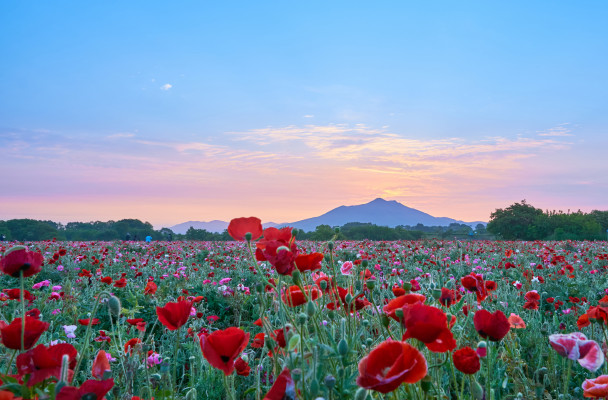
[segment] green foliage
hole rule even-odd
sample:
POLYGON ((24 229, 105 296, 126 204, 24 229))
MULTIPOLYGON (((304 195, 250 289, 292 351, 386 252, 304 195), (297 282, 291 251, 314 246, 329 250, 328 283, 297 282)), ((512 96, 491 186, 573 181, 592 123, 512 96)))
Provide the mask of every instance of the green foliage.
POLYGON ((588 214, 578 211, 574 213, 554 212, 544 212, 523 201, 516 203, 504 209, 498 209, 493 213, 487 227, 488 231, 507 240, 598 240, 603 238, 603 230, 602 223, 608 223, 608 211, 594 211, 588 214))

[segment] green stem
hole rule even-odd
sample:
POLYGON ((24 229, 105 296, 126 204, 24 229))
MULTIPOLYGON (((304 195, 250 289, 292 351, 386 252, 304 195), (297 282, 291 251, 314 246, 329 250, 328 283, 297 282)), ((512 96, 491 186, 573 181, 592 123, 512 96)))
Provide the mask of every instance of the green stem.
POLYGON ((174 382, 173 389, 174 387, 173 393, 173 397, 174 399, 177 391, 177 361, 178 353, 180 342, 180 336, 181 328, 180 326, 177 330, 177 334, 174 352, 173 361, 172 359, 173 369, 173 374, 174 382))
POLYGON ((7 367, 5 371, 4 375, 9 375, 11 368, 12 363, 15 356, 17 352, 17 350, 13 350, 11 357, 7 365, 7 367))
POLYGON ((563 391, 564 395, 567 395, 568 394, 568 390, 569 380, 571 372, 572 361, 568 360, 566 360, 567 364, 567 371, 564 380, 564 386, 563 391))
POLYGON ((24 280, 23 271, 24 270, 20 269, 20 291, 21 313, 21 352, 25 351, 25 327, 26 323, 25 316, 25 310, 24 287, 24 280))

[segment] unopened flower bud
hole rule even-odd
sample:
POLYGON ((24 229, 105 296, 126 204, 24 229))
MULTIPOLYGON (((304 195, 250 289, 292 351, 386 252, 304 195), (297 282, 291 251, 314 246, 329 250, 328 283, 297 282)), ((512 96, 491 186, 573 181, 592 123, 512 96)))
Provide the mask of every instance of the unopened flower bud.
POLYGON ((336 383, 336 379, 335 377, 331 375, 327 375, 324 380, 324 382, 325 386, 329 388, 330 390, 334 388, 336 383))
POLYGON ((308 319, 308 315, 307 314, 302 312, 303 313, 299 313, 297 319, 298 317, 298 323, 302 325, 302 324, 306 323, 307 319, 308 319))
POLYGON ((402 320, 404 315, 403 309, 396 309, 395 312, 395 314, 399 320, 402 320))
POLYGON ((363 388, 359 388, 355 394, 354 400, 365 400, 367 397, 368 393, 367 389, 363 388))
POLYGON ((316 312, 316 307, 315 303, 309 300, 306 307, 306 312, 308 316, 312 317, 316 312))
POLYGON ((348 354, 349 350, 349 348, 348 344, 344 338, 342 338, 338 344, 338 353, 342 356, 344 356, 348 354))
POLYGON ((301 274, 299 270, 295 269, 296 270, 292 271, 292 279, 295 285, 300 286, 302 285, 301 276, 301 274))
POLYGON ((250 242, 252 239, 252 233, 250 232, 246 232, 248 233, 245 233, 244 237, 247 242, 250 242))
POLYGON ((320 286, 323 291, 324 291, 328 288, 327 287, 328 284, 326 280, 322 280, 320 283, 320 286))
POLYGON ((327 243, 328 248, 331 252, 332 251, 334 247, 334 243, 335 242, 331 241, 327 243))
POLYGON ((298 368, 291 370, 291 375, 293 380, 297 382, 302 378, 302 370, 298 368))
POLYGON ((407 292, 409 292, 411 290, 412 286, 412 284, 408 282, 404 282, 403 285, 403 289, 407 292))
POLYGON ((436 300, 439 300, 441 297, 441 290, 439 289, 432 289, 431 293, 433 298, 436 300))
POLYGON ((119 298, 115 296, 111 296, 108 302, 108 309, 111 315, 112 315, 117 318, 118 318, 121 312, 121 302, 119 298))
POLYGON ((483 358, 487 356, 487 343, 484 341, 480 341, 477 346, 477 347, 476 351, 479 357, 483 358))
POLYGON ((373 290, 375 287, 376 283, 375 279, 369 279, 366 283, 366 285, 369 290, 373 290))

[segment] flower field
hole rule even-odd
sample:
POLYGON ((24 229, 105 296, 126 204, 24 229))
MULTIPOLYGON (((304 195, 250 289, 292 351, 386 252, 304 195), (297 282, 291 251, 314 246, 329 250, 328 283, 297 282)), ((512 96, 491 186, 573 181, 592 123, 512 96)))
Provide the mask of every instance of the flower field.
POLYGON ((401 241, 397 242, 346 241, 313 242, 296 240, 289 228, 263 230, 258 218, 237 218, 229 226, 232 242, 64 242, 0 243, 0 288, 0 399, 324 399, 575 399, 608 397, 608 365, 605 361, 608 317, 608 242, 401 241))

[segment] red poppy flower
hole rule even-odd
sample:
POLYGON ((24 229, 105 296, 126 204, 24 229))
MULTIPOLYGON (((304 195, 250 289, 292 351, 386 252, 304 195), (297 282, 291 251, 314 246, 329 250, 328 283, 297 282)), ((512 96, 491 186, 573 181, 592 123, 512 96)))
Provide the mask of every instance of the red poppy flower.
POLYGON ((578 329, 581 329, 590 325, 591 323, 587 313, 583 314, 577 319, 577 325, 578 329))
POLYGON ((134 354, 133 353, 133 351, 136 345, 142 342, 141 339, 137 338, 132 338, 125 343, 124 347, 125 353, 127 353, 130 355, 134 354))
POLYGON ((192 302, 185 300, 177 302, 169 302, 163 307, 156 307, 156 312, 161 323, 168 329, 172 331, 177 329, 184 325, 187 321, 192 307, 192 302))
POLYGON ((485 287, 487 291, 495 291, 497 288, 497 284, 495 281, 487 280, 489 281, 485 281, 485 287))
POLYGON ((237 373, 237 375, 244 376, 249 376, 250 372, 250 368, 249 364, 240 357, 235 360, 235 361, 234 365, 237 373))
POLYGON ((439 302, 444 306, 449 308, 450 307, 458 302, 462 297, 456 290, 451 290, 444 287, 442 287, 441 290, 441 295, 439 299, 439 302))
POLYGON ((145 322, 143 318, 134 318, 132 319, 127 319, 126 322, 133 326, 135 326, 139 323, 141 322, 145 322))
POLYGON ((298 250, 295 241, 295 237, 287 243, 283 243, 282 241, 275 240, 265 243, 264 248, 263 249, 258 247, 256 250, 256 259, 259 261, 268 261, 276 270, 280 275, 290 275, 295 268, 295 261, 298 255, 298 250))
POLYGON ((492 341, 500 341, 510 331, 510 324, 507 318, 502 311, 498 310, 492 313, 486 310, 478 310, 474 316, 474 325, 479 335, 492 341))
POLYGON ((89 318, 85 319, 78 319, 79 324, 86 326, 90 324, 91 325, 98 325, 100 322, 98 318, 91 319, 89 318))
POLYGON ((157 286, 155 282, 151 281, 148 281, 144 290, 144 294, 149 295, 153 295, 155 294, 157 290, 157 286))
POLYGON ((106 371, 111 371, 111 367, 106 353, 104 350, 100 350, 97 355, 93 363, 92 368, 92 376, 98 379, 102 379, 106 371))
MULTIPOLYGON (((346 301, 346 296, 353 293, 352 288, 347 290, 347 289, 341 287, 337 287, 338 295, 340 301, 339 303, 337 297, 336 300, 327 304, 327 308, 331 310, 340 307, 340 302, 351 313, 360 310, 372 304, 366 299, 362 293, 353 298, 349 306, 346 301)), ((333 297, 336 297, 335 290, 332 294, 333 297)))
POLYGON ((291 307, 295 307, 306 303, 308 299, 313 300, 317 299, 320 295, 321 292, 316 285, 312 285, 304 287, 305 293, 299 287, 294 285, 289 287, 282 295, 281 297, 284 303, 291 307))
MULTIPOLYGON (((2 343, 8 348, 15 350, 21 350, 21 343, 22 325, 21 318, 16 318, 9 324, 3 321, 0 321, 0 334, 2 343)), ((49 323, 41 321, 33 317, 25 316, 25 325, 24 344, 25 350, 29 349, 37 342, 40 337, 49 327, 49 323)))
POLYGON ((391 300, 388 304, 386 304, 383 308, 384 313, 394 320, 399 321, 399 319, 396 315, 396 310, 404 309, 402 308, 407 305, 411 305, 417 303, 422 303, 426 300, 426 296, 419 294, 412 293, 403 295, 391 300))
POLYGON ((608 324, 608 309, 607 307, 599 306, 592 306, 588 309, 587 314, 590 320, 602 320, 604 324, 608 324))
POLYGON ((114 385, 113 379, 101 380, 103 381, 91 380, 85 381, 80 387, 64 386, 59 392, 55 398, 57 400, 80 400, 84 398, 88 400, 102 400, 114 385))
POLYGON ((453 353, 453 362, 455 367, 460 371, 466 374, 474 374, 480 370, 480 359, 476 351, 471 348, 467 346, 458 350, 453 353))
POLYGON ((487 290, 482 276, 474 273, 461 278, 461 282, 462 286, 466 288, 468 291, 476 293, 477 301, 483 301, 487 296, 487 290))
POLYGON ((111 277, 107 276, 108 277, 102 277, 100 280, 101 282, 109 285, 110 284, 114 281, 113 280, 111 277))
POLYGON ((256 334, 252 342, 251 347, 254 348, 262 348, 264 345, 265 335, 262 331, 261 333, 256 334))
POLYGON ((297 268, 300 272, 317 270, 322 268, 321 262, 323 261, 324 257, 323 253, 314 252, 316 253, 304 254, 300 254, 296 257, 295 262, 297 268))
POLYGON ((289 332, 291 329, 291 327, 287 325, 284 329, 282 328, 277 329, 273 331, 272 336, 272 337, 277 343, 281 348, 285 348, 287 344, 287 343, 285 339, 285 334, 289 332))
POLYGON ((5 252, 4 256, 0 260, 0 271, 5 274, 15 277, 20 277, 20 271, 23 271, 23 276, 28 277, 32 276, 40 272, 44 259, 41 253, 29 251, 25 246, 15 246, 5 252))
POLYGON ((373 390, 382 393, 387 393, 395 390, 403 383, 416 383, 426 376, 427 370, 426 358, 414 347, 404 342, 395 341, 390 339, 381 343, 370 351, 371 352, 358 363, 359 376, 356 382, 359 386, 369 390, 373 390))
POLYGON ((77 350, 70 344, 62 343, 47 347, 41 344, 28 351, 17 356, 16 362, 18 371, 20 376, 29 375, 29 379, 27 383, 30 387, 51 377, 60 378, 62 359, 64 355, 68 355, 69 359, 68 367, 71 376, 72 371, 76 363, 77 350))
POLYGON ((608 398, 608 375, 602 375, 598 377, 591 379, 587 379, 582 383, 583 393, 584 397, 589 398, 608 398))
POLYGON ((263 232, 263 228, 260 219, 256 217, 243 217, 237 218, 231 220, 227 229, 230 236, 235 240, 240 241, 246 241, 245 235, 250 232, 251 236, 251 240, 256 240, 261 236, 263 232))
POLYGON ((256 243, 257 248, 264 249, 267 244, 273 241, 278 241, 284 244, 288 243, 293 239, 292 231, 292 227, 286 227, 279 229, 274 227, 270 227, 263 230, 263 238, 256 243))
POLYGON ((448 326, 446 314, 441 310, 435 307, 425 305, 421 303, 416 303, 403 308, 404 315, 403 323, 406 328, 406 332, 403 336, 403 340, 410 338, 414 338, 424 342, 428 349, 434 352, 445 352, 454 349, 456 345, 453 335, 448 326))
POLYGON ((271 388, 268 393, 264 396, 264 400, 274 400, 295 399, 296 397, 295 384, 291 376, 290 369, 284 368, 280 375, 279 375, 271 388))
POLYGON ((399 297, 404 295, 407 293, 406 290, 401 287, 400 287, 395 284, 392 288, 392 292, 395 297, 399 297))
MULTIPOLYGON (((13 288, 15 289, 4 289, 3 292, 6 293, 9 299, 14 300, 21 301, 21 290, 17 288, 13 288)), ((23 292, 24 299, 28 301, 28 302, 32 302, 37 298, 25 289, 23 292)))
POLYGON ((247 345, 249 340, 250 334, 236 327, 230 327, 224 330, 218 330, 207 336, 200 336, 200 344, 203 355, 212 366, 223 371, 225 375, 230 375, 234 369, 234 361, 241 353, 247 345))
POLYGON ((126 286, 127 284, 127 280, 124 278, 122 278, 115 281, 113 286, 118 288, 122 288, 126 286))

